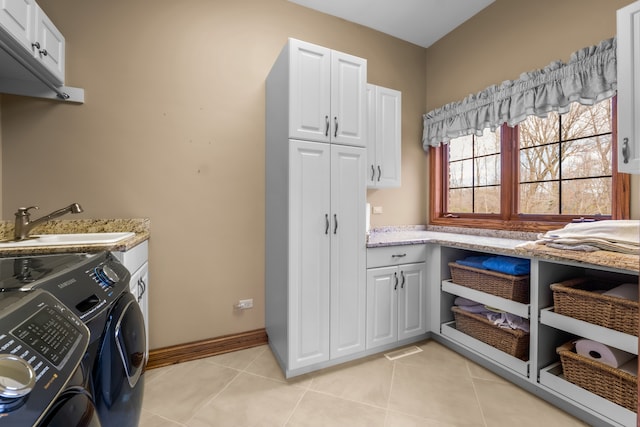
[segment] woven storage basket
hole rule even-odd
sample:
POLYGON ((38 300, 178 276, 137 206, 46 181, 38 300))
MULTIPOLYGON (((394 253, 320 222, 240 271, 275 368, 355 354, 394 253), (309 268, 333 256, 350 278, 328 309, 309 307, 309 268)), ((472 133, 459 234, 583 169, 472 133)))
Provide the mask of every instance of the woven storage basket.
POLYGON ((485 316, 465 311, 453 305, 452 309, 455 318, 457 330, 513 356, 525 361, 529 359, 529 333, 518 329, 502 328, 495 325, 489 320, 485 316))
POLYGON ((567 380, 572 383, 623 407, 637 413, 637 377, 629 373, 583 356, 576 353, 574 342, 569 342, 555 349, 560 356, 564 375, 567 380))
POLYGON ((638 337, 638 302, 617 297, 600 294, 592 291, 599 290, 609 290, 619 285, 619 282, 613 283, 594 278, 581 277, 549 285, 553 292, 554 306, 554 311, 559 314, 571 317, 638 337))
POLYGON ((518 302, 525 303, 529 303, 529 275, 519 275, 515 276, 489 270, 480 269, 459 264, 455 262, 448 263, 451 273, 452 281, 456 284, 518 302))

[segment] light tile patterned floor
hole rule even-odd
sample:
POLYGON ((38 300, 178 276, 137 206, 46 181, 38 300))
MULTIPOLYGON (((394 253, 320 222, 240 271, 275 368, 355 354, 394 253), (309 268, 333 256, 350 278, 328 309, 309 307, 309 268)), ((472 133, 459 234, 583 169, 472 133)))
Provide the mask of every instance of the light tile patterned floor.
POLYGON ((146 390, 140 427, 361 427, 467 426, 472 427, 582 426, 587 425, 434 341, 427 341, 419 345, 424 351, 393 361, 388 360, 381 354, 286 381, 269 348, 264 346, 148 371, 146 375, 146 390))

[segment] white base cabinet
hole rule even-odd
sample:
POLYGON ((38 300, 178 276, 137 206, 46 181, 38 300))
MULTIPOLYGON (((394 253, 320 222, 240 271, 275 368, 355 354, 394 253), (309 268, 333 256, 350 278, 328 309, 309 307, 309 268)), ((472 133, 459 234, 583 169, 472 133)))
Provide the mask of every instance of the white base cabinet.
POLYGON ((626 283, 637 283, 639 273, 569 261, 563 262, 535 259, 531 259, 530 304, 523 304, 471 289, 452 282, 448 263, 474 255, 492 255, 486 253, 451 247, 432 245, 428 262, 430 275, 432 303, 430 307, 432 331, 438 341, 450 347, 500 375, 595 426, 636 426, 636 413, 572 384, 564 378, 559 357, 556 352, 557 347, 577 337, 588 338, 630 353, 638 355, 638 337, 622 333, 558 314, 553 311, 553 294, 549 285, 575 277, 601 277, 608 280, 614 279, 626 283), (457 295, 530 319, 529 360, 523 361, 484 343, 456 329, 451 307, 457 295))

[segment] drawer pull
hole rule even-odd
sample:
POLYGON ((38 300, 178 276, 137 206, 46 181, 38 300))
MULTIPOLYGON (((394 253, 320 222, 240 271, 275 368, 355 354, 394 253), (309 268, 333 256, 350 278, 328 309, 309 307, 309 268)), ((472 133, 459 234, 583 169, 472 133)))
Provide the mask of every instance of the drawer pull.
POLYGON ((406 256, 408 254, 404 253, 402 254, 394 254, 393 253, 392 258, 401 258, 406 256))

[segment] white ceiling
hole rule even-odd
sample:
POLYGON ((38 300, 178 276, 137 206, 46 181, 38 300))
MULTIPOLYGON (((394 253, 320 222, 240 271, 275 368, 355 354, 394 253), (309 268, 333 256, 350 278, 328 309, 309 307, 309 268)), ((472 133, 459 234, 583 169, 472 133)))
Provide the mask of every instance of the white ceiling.
POLYGON ((368 27, 423 47, 428 47, 471 17, 492 3, 495 0, 288 0, 300 5, 368 27))

